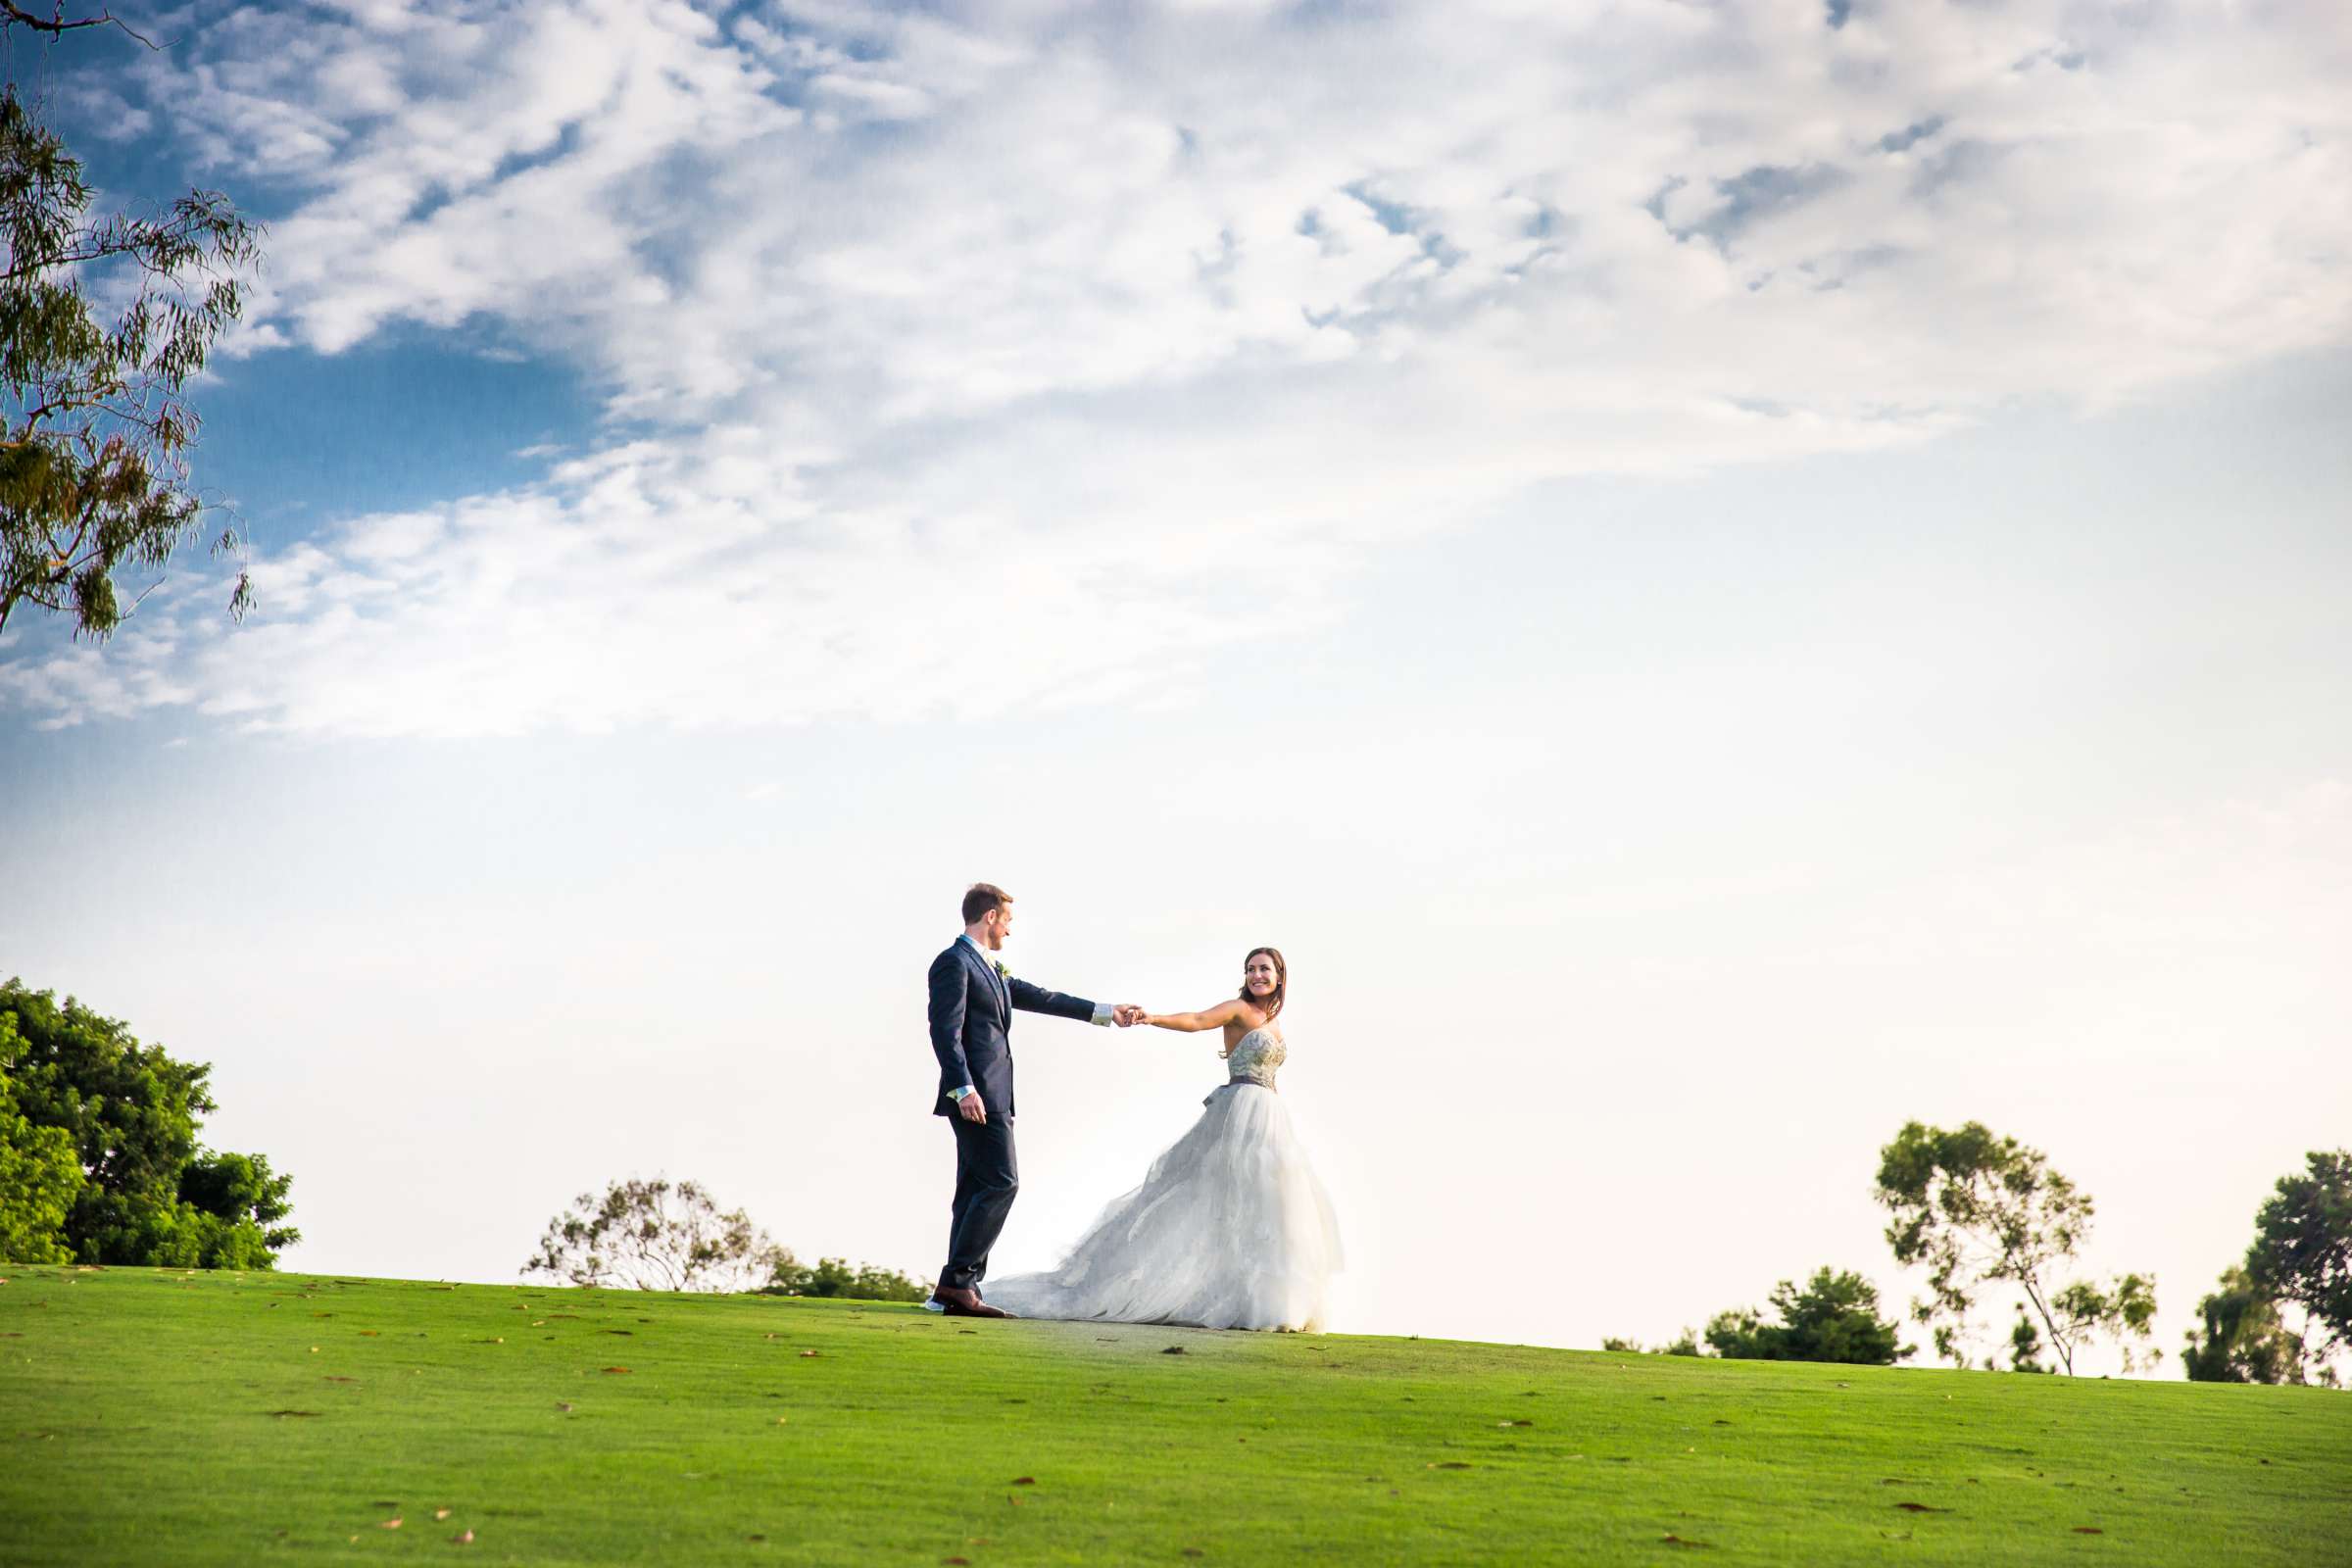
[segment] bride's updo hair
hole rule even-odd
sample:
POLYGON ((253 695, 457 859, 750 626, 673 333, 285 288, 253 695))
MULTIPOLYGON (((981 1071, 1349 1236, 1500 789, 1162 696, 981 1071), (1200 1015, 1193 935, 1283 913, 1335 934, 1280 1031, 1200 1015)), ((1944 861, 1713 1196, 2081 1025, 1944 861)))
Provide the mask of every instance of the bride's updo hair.
POLYGON ((1276 985, 1270 998, 1263 1004, 1251 994, 1246 980, 1239 996, 1253 1006, 1262 1005, 1269 1023, 1282 1011, 1287 992, 1287 964, 1281 953, 1272 947, 1257 947, 1245 956, 1245 970, 1252 959, 1262 955, 1271 958, 1276 972, 1276 985))

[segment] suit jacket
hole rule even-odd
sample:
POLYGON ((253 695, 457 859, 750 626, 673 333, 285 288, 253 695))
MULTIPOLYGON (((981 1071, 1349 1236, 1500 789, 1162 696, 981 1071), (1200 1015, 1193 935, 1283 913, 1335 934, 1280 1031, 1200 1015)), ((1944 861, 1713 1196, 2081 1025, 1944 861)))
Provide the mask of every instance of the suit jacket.
POLYGON ((956 1112, 949 1092, 967 1083, 978 1089, 990 1118, 1015 1114, 1012 1060, 1008 1039, 1012 1010, 1025 1010, 1090 1022, 1097 1008, 1093 1002, 1042 989, 1016 977, 1006 981, 973 944, 959 938, 933 960, 929 970, 929 1034, 941 1074, 933 1113, 947 1116, 956 1112))

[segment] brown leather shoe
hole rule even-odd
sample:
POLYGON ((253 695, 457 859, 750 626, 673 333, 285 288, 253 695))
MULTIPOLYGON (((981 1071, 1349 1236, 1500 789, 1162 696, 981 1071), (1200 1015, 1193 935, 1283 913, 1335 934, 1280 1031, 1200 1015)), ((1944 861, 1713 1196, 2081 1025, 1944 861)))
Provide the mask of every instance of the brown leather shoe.
POLYGON ((976 1291, 966 1288, 936 1286, 931 1298, 939 1303, 939 1309, 948 1315, 1006 1319, 1015 1315, 983 1302, 976 1291))

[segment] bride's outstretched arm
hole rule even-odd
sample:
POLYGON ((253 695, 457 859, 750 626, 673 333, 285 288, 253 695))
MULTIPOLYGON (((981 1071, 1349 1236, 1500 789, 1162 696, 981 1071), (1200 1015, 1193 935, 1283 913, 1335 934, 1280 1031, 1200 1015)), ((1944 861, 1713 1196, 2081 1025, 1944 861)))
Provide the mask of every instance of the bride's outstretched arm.
POLYGON ((1200 1011, 1168 1014, 1147 1014, 1139 1021, 1154 1027, 1186 1032, 1199 1032, 1220 1027, 1243 1016, 1243 1004, 1239 999, 1229 999, 1213 1006, 1200 1011))

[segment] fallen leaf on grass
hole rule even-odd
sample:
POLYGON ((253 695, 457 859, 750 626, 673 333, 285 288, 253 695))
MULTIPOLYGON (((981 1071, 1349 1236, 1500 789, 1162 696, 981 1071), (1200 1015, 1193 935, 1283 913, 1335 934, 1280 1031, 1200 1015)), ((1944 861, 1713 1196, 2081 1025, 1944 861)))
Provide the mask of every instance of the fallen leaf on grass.
POLYGON ((443 1520, 450 1516, 452 1509, 445 1507, 434 1510, 435 1521, 443 1520))
POLYGON ((627 1337, 633 1336, 633 1331, 622 1329, 605 1329, 597 1332, 604 1334, 627 1337))
POLYGON ((389 1530, 401 1528, 404 1522, 399 1516, 380 1522, 379 1528, 389 1530))
POLYGON ((799 1351, 801 1358, 817 1358, 820 1352, 812 1349, 799 1351))
POLYGON ((1169 1346, 1159 1353, 1168 1354, 1188 1354, 1186 1348, 1181 1346, 1169 1346))
POLYGON ((1899 1510, 1917 1513, 1949 1513, 1951 1509, 1936 1507, 1915 1501, 1905 1501, 1896 1502, 1893 1506, 1899 1510))
POLYGON ((788 1424, 788 1416, 777 1416, 775 1424, 779 1425, 788 1424))
POLYGON ((624 1366, 615 1365, 605 1367, 601 1370, 607 1374, 630 1374, 631 1368, 624 1366))
POLYGON ((1017 1477, 1009 1484, 1015 1486, 1033 1486, 1037 1484, 1035 1478, 1030 1476, 1017 1477))
POLYGON ((1018 1506, 1022 1504, 1022 1500, 1017 1494, 1007 1494, 1007 1499, 1008 1503, 1014 1506, 1018 1506))
POLYGON ((474 1343, 499 1344, 504 1344, 503 1337, 494 1337, 477 1341, 474 1343))
POLYGON ((1661 1538, 1661 1544, 1689 1548, 1711 1549, 1711 1544, 1702 1541, 1682 1538, 1669 1532, 1661 1538))
POLYGON ((279 1409, 268 1413, 276 1418, 299 1417, 313 1417, 319 1416, 320 1412, 297 1409, 279 1409))
POLYGON ((561 1412, 568 1412, 572 1410, 573 1406, 568 1402, 558 1401, 556 1408, 561 1412))
POLYGON ((357 1378, 337 1375, 327 1375, 323 1380, 331 1383, 352 1384, 357 1382, 357 1378))
POLYGON ((1461 1461, 1444 1461, 1442 1462, 1431 1462, 1425 1467, 1431 1469, 1457 1470, 1465 1470, 1473 1467, 1469 1462, 1461 1461))
POLYGON ((471 1544, 474 1539, 474 1534, 469 1528, 451 1538, 451 1544, 471 1544))
POLYGON ((1204 1556, 1205 1552, 1200 1548, 1189 1546, 1181 1549, 1181 1555, 1192 1558, 1200 1558, 1204 1556))
POLYGON ((368 1330, 358 1331, 361 1337, 379 1337, 380 1331, 368 1330))
POLYGON ((765 1544, 767 1538, 762 1534, 751 1534, 746 1537, 747 1542, 754 1544, 765 1544))
POLYGON ((2073 1527, 2073 1533, 2088 1535, 2102 1535, 2104 1530, 2099 1527, 2086 1527, 2079 1526, 2073 1527))
POLYGON ((958 1555, 951 1555, 941 1559, 942 1565, 968 1565, 971 1559, 958 1555))
POLYGON ((1532 1427, 1535 1423, 1531 1420, 1525 1419, 1497 1421, 1496 1426, 1503 1429, 1532 1427))

